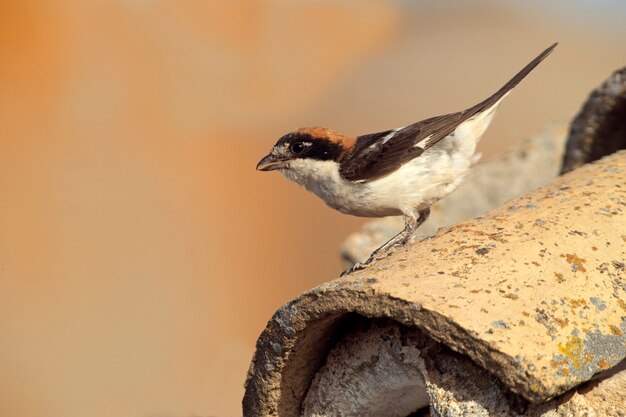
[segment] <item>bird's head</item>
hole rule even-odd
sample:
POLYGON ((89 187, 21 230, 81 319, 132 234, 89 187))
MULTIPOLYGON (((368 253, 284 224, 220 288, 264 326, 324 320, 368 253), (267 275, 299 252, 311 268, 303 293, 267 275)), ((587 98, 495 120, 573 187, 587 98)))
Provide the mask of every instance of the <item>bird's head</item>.
POLYGON ((281 137, 274 146, 268 155, 261 159, 257 165, 256 169, 261 171, 282 170, 288 170, 293 168, 293 162, 297 160, 338 161, 354 146, 354 139, 325 128, 302 128, 287 134, 281 137))

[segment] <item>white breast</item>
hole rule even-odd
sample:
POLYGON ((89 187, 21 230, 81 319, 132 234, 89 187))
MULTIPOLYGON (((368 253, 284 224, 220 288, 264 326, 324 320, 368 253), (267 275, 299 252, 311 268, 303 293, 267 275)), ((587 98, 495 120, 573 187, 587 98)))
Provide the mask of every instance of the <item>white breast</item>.
POLYGON ((283 171, 287 178, 301 185, 318 196, 331 207, 343 213, 365 217, 381 217, 406 213, 429 206, 456 188, 471 165, 471 159, 458 152, 452 152, 436 145, 419 157, 411 161, 389 175, 373 181, 365 182, 354 182, 345 180, 340 176, 338 163, 332 161, 298 160, 290 162, 291 168, 283 171))

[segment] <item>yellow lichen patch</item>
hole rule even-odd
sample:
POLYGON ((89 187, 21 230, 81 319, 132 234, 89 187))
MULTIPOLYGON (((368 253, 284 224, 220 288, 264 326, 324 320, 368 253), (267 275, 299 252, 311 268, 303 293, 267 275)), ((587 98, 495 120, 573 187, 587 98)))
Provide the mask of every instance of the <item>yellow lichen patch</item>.
POLYGON ((612 334, 620 336, 624 335, 620 328, 614 325, 609 325, 610 330, 612 334))
POLYGON ((575 271, 586 272, 586 270, 583 264, 586 263, 586 260, 579 257, 575 254, 564 254, 566 255, 561 255, 561 257, 565 257, 567 262, 572 265, 575 271))
POLYGON ((604 359, 600 359, 598 362, 598 366, 599 366, 603 369, 608 369, 612 366, 604 359))
POLYGON ((573 299, 569 300, 569 303, 572 308, 575 308, 585 306, 587 305, 587 303, 584 299, 580 298, 582 299, 573 299))
POLYGON ((558 347, 559 351, 570 359, 572 366, 576 369, 580 369, 583 358, 584 348, 582 339, 574 336, 569 336, 567 341, 564 345, 559 343, 558 347))
POLYGON ((562 328, 563 328, 569 324, 569 320, 566 318, 562 319, 556 318, 554 318, 554 321, 562 328))
POLYGON ((556 368, 564 365, 565 362, 561 360, 554 360, 554 359, 550 361, 550 365, 554 368, 556 368))
POLYGON ((585 364, 589 364, 590 363, 594 360, 595 356, 592 354, 588 352, 586 352, 583 356, 583 360, 585 364))
POLYGON ((475 249, 480 248, 481 245, 476 244, 474 245, 460 245, 456 248, 459 250, 471 249, 475 249))

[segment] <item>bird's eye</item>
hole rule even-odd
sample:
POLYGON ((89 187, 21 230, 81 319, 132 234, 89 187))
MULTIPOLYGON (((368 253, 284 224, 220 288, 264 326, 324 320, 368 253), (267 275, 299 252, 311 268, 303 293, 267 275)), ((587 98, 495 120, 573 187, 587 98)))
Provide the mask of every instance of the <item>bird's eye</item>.
POLYGON ((295 154, 299 154, 303 152, 305 148, 304 144, 300 142, 294 142, 291 146, 291 151, 295 154))

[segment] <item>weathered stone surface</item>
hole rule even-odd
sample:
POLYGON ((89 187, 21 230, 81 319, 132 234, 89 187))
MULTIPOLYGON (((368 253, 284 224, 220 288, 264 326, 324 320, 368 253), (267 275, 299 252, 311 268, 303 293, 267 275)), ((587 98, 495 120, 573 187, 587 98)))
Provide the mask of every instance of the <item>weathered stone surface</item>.
MULTIPOLYGON (((465 180, 457 190, 433 206, 430 218, 417 232, 422 236, 431 236, 439 229, 482 214, 513 198, 546 184, 559 174, 567 128, 563 125, 556 125, 535 136, 517 143, 504 153, 473 167, 465 180)), ((400 231, 404 227, 402 217, 390 217, 367 223, 362 230, 349 236, 342 247, 342 258, 350 265, 368 258, 371 253, 400 231)))
POLYGON ((572 122, 563 163, 562 172, 567 172, 621 149, 626 149, 626 67, 616 71, 598 88, 592 92, 579 113, 572 122))
POLYGON ((501 381, 506 388, 534 403, 540 403, 565 392, 620 362, 626 355, 626 274, 624 265, 626 234, 626 152, 620 152, 560 177, 544 187, 506 204, 484 216, 441 231, 435 236, 406 248, 346 278, 331 281, 301 295, 278 310, 257 342, 257 349, 249 372, 244 400, 244 416, 279 415, 283 417, 300 415, 305 395, 342 328, 355 315, 373 318, 390 318, 410 327, 417 327, 430 338, 469 358, 501 381))
POLYGON ((562 396, 541 405, 531 405, 525 414, 530 417, 613 417, 626 417, 626 402, 624 394, 626 390, 626 376, 625 363, 622 361, 619 371, 599 379, 588 382, 562 396))
POLYGON ((363 322, 355 322, 355 328, 339 341, 329 354, 323 367, 317 373, 305 398, 302 415, 310 417, 327 416, 358 417, 404 417, 417 410, 429 406, 429 400, 424 379, 425 365, 421 353, 435 344, 422 337, 417 329, 403 329, 397 322, 385 321, 378 323, 363 322))
POLYGON ((573 391, 538 406, 530 403, 512 392, 496 378, 464 356, 454 352, 428 338, 418 328, 408 328, 389 320, 367 320, 356 321, 330 352, 324 365, 317 373, 306 396, 302 417, 403 417, 409 415, 425 415, 428 409, 433 417, 556 417, 579 416, 625 416, 626 370, 602 374, 602 378, 582 385, 573 391))

